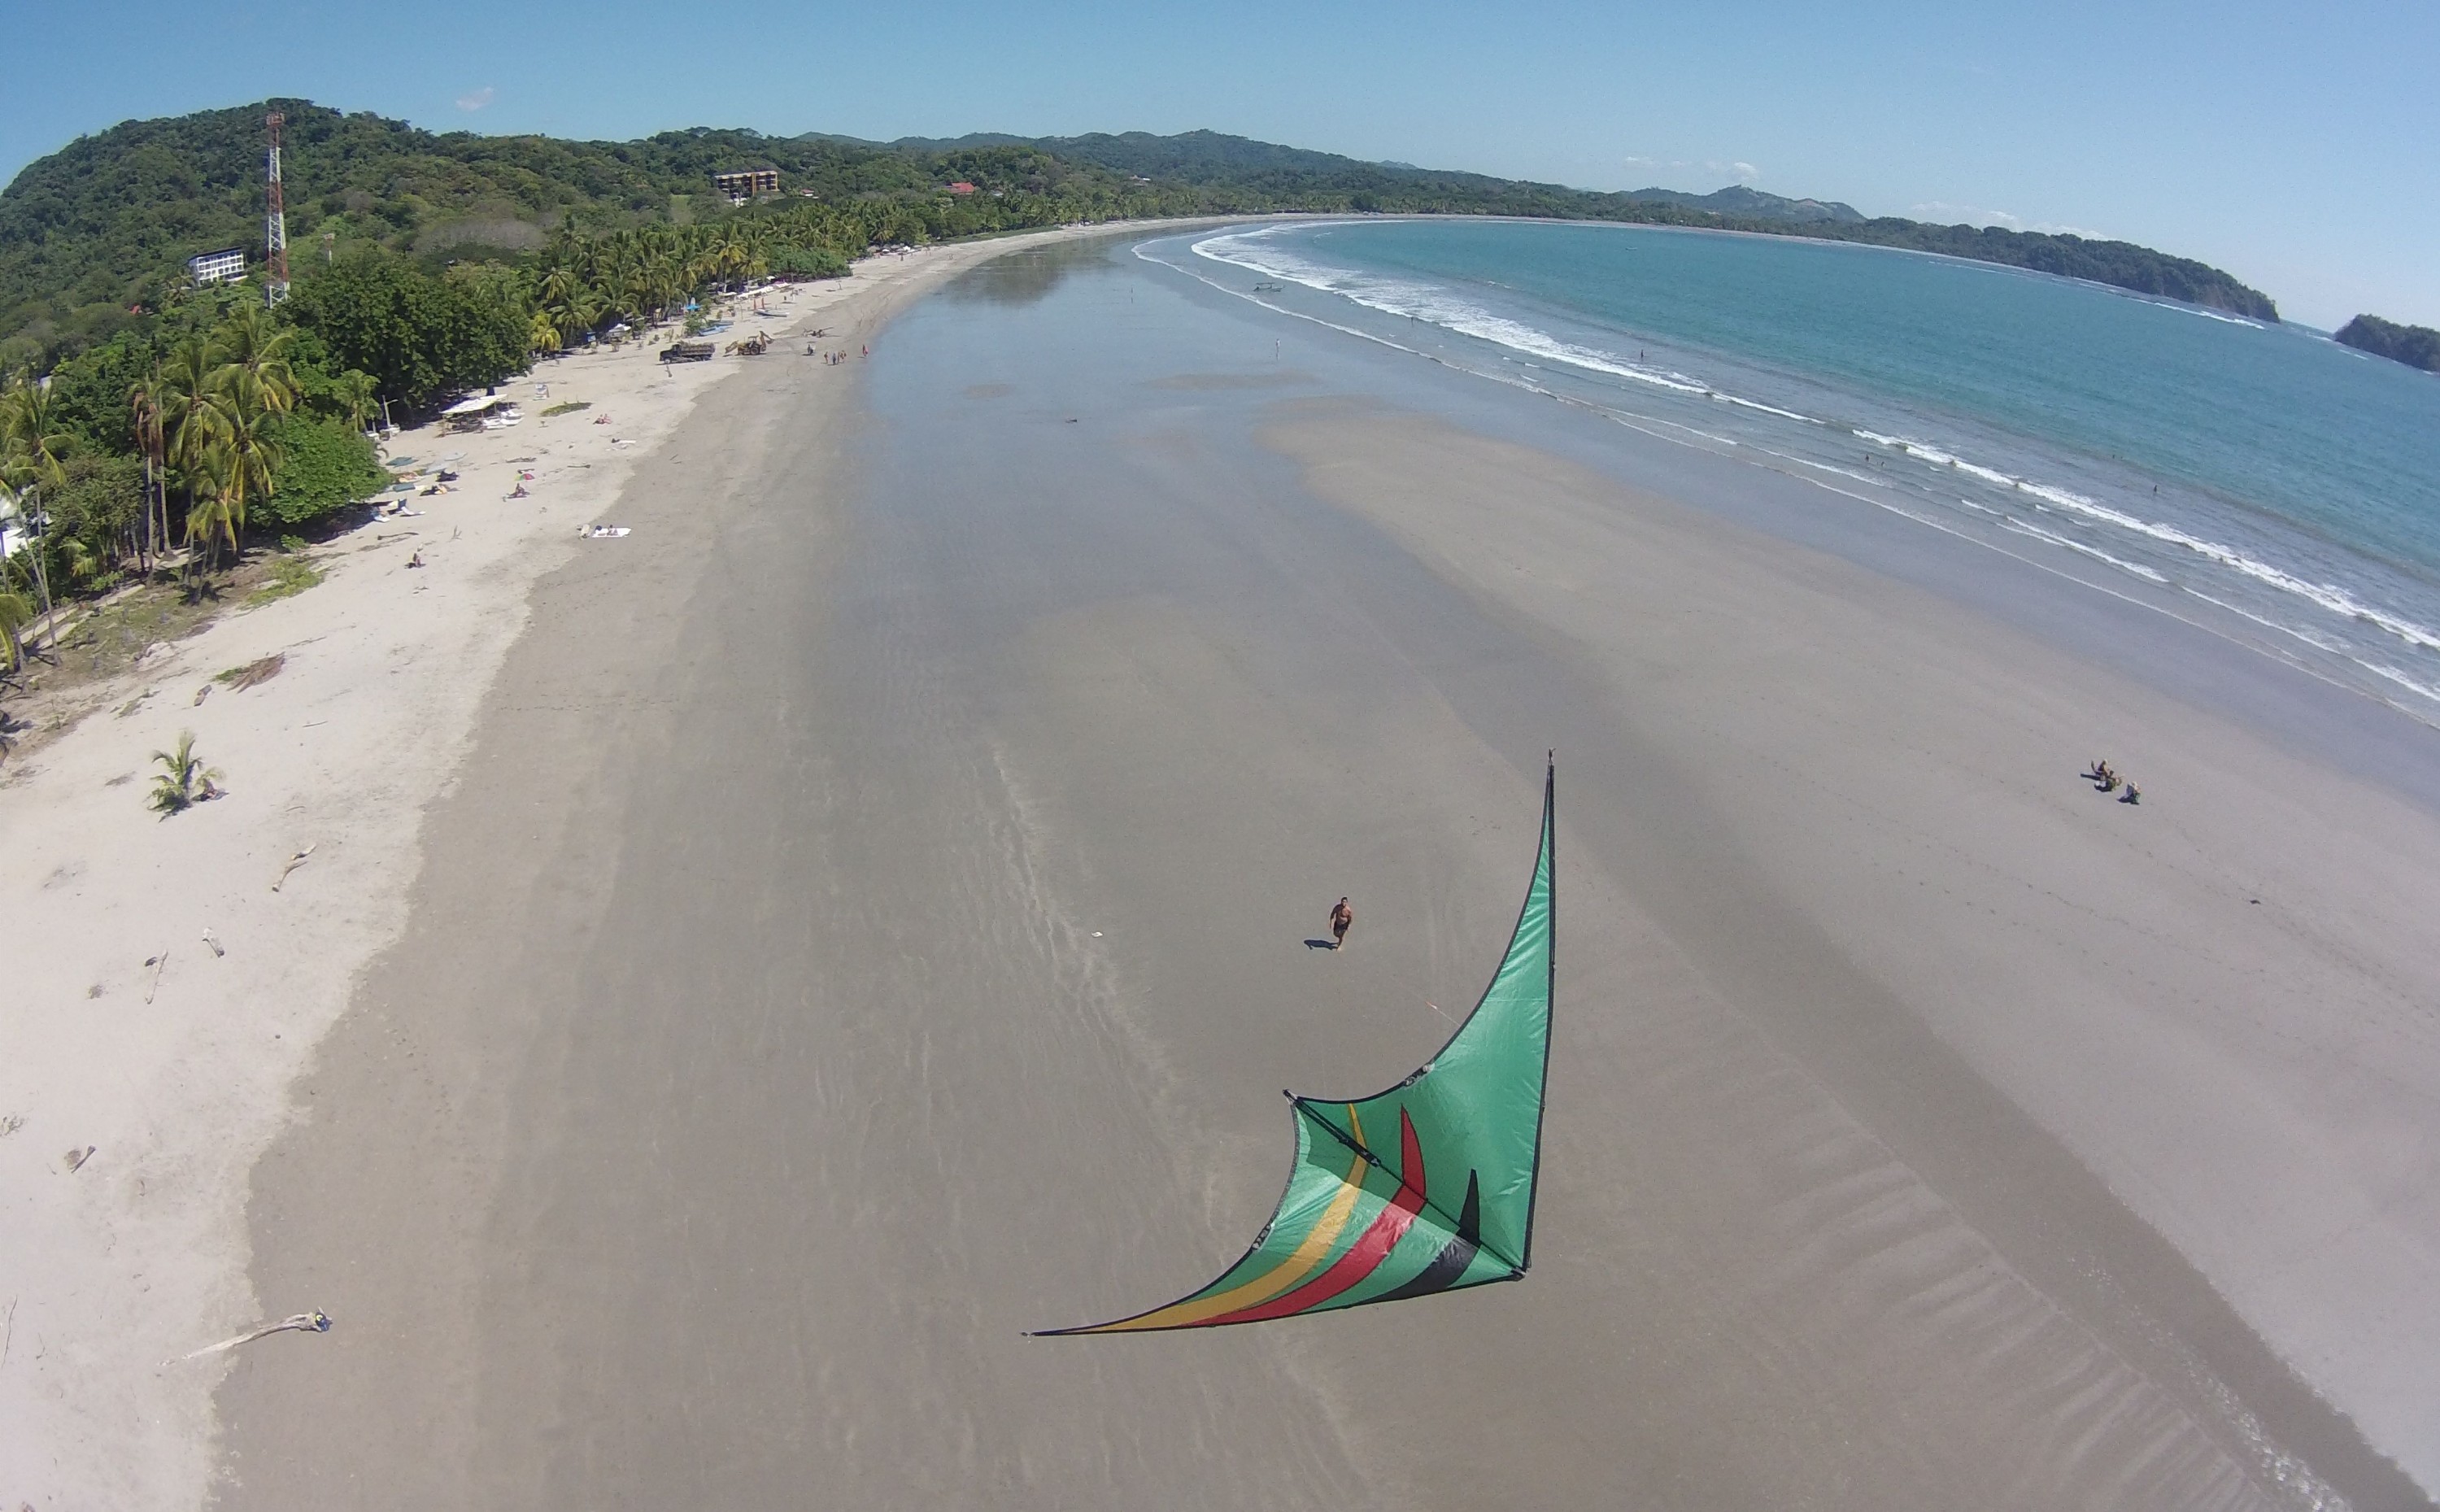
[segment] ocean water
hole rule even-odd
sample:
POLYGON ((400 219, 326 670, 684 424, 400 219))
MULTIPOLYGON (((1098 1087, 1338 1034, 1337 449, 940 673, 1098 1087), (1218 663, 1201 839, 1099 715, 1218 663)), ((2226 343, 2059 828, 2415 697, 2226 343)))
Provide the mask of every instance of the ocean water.
POLYGON ((2170 613, 2440 728, 2440 378, 2347 350, 2322 336, 2056 278, 1884 249, 1667 228, 1465 220, 1371 220, 1242 228, 1143 251, 1220 288, 1480 376, 1591 407, 1621 423, 1777 468, 2170 613))

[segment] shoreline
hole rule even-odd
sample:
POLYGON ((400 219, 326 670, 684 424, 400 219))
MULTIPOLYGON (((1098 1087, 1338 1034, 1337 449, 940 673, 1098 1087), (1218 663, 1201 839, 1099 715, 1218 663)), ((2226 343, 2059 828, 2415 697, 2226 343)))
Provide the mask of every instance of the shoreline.
MULTIPOLYGON (((1304 288, 1269 305, 1279 313, 1353 332, 1494 381, 1519 384, 1695 449, 1727 449, 2072 578, 2111 596, 2135 600, 2440 729, 2434 668, 2416 660, 2433 646, 2434 603, 2416 556, 2379 534, 2327 533, 2288 484, 2250 503, 2223 468, 2197 470, 2163 453, 2130 459, 2091 430, 2092 417, 2040 413, 2062 397, 2036 386, 2018 394, 2034 424, 1974 404, 1946 415, 1923 394, 1862 381, 1849 396, 1837 373, 1795 365, 1782 371, 1746 347, 1669 351, 1673 337, 1656 330, 1657 362, 1598 320, 1573 324, 1564 305, 1535 315, 1535 302, 1480 301, 1444 274, 1407 286, 1394 267, 1368 275, 1364 256, 1337 257, 1308 239, 1293 238, 1266 254, 1258 236, 1213 261, 1304 288)), ((1177 237, 1152 257, 1225 290, 1229 284, 1182 249, 1200 241, 1177 237)))
MULTIPOLYGON (((369 520, 315 549, 330 580, 292 598, 222 615, 124 676, 79 691, 90 713, 9 770, 0 785, 0 845, 13 859, 11 991, 0 1029, 12 1053, 0 1080, 0 1499, 36 1505, 201 1506, 212 1475, 220 1429, 209 1404, 239 1351, 181 1360, 189 1351, 320 1304, 253 1295, 245 1197, 258 1158, 314 1110, 293 1095, 368 967, 404 930, 429 809, 460 784, 497 672, 529 628, 555 612, 533 589, 587 553, 655 551, 641 538, 579 540, 580 525, 621 519, 636 484, 713 388, 780 365, 815 366, 793 348, 822 316, 870 330, 956 270, 1023 246, 1127 231, 1124 225, 1046 231, 867 259, 847 280, 797 285, 779 320, 738 322, 775 332, 769 355, 663 366, 646 345, 548 361, 502 388, 520 397, 548 385, 517 427, 457 437, 427 424, 393 442, 421 464, 461 452, 455 495, 406 498, 415 515, 369 520), (147 755, 190 728, 229 795, 162 821, 143 807, 147 755), (213 681, 218 671, 285 655, 276 678, 240 692, 213 681), (535 472, 529 498, 508 500, 518 464, 535 472), (545 405, 574 399, 592 408, 543 421, 545 405), (71 1172, 63 1150, 94 1150, 71 1172)), ((267 1343, 330 1343, 292 1334, 267 1343)))

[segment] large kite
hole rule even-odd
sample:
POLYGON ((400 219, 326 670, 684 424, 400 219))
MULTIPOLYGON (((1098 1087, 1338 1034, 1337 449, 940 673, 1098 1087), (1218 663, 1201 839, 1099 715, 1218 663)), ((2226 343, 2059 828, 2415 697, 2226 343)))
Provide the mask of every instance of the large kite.
POLYGON ((1097 1335, 1243 1323, 1421 1296, 1523 1277, 1529 1266, 1554 980, 1554 766, 1547 772, 1538 856, 1524 904, 1505 956, 1480 1001, 1437 1055, 1390 1091, 1346 1103, 1290 1095, 1297 1134, 1296 1162, 1273 1217, 1247 1253, 1210 1286, 1165 1306, 1107 1323, 1045 1332, 1057 1336, 1097 1335))

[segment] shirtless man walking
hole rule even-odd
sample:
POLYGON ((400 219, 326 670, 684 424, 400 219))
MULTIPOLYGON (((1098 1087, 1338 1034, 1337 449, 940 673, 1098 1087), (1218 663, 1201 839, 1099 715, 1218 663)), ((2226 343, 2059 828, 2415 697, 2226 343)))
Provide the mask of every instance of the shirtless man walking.
POLYGON ((1344 941, 1353 921, 1353 911, 1347 897, 1342 897, 1331 911, 1329 920, 1334 942, 1334 949, 1343 947, 1344 941))

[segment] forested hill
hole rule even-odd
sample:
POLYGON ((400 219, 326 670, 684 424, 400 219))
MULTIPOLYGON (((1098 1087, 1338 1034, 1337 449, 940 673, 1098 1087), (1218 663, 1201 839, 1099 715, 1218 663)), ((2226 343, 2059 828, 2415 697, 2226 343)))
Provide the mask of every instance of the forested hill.
POLYGON ((856 223, 896 238, 942 237, 1079 220, 1274 210, 1518 215, 1670 224, 1875 243, 2056 273, 2272 319, 2270 300, 2214 267, 2123 243, 1858 217, 1846 207, 1734 189, 1713 196, 1617 194, 1358 160, 1207 132, 1030 139, 997 135, 878 143, 817 135, 780 138, 744 130, 695 129, 618 143, 431 132, 366 113, 350 115, 299 99, 114 126, 30 165, 0 193, 0 370, 42 366, 103 339, 166 300, 193 254, 235 245, 260 260, 262 232, 262 114, 275 106, 287 115, 285 164, 291 256, 300 265, 372 243, 427 261, 519 261, 570 217, 584 230, 768 214, 768 206, 732 209, 711 188, 713 171, 761 165, 779 169, 784 199, 856 209, 856 223))
POLYGON ((1107 171, 1057 162, 1033 148, 921 154, 820 138, 770 138, 751 131, 689 130, 621 144, 430 132, 367 113, 348 115, 302 100, 283 99, 169 118, 122 123, 27 166, 0 194, 0 371, 101 340, 132 320, 130 305, 157 308, 192 254, 233 246, 262 257, 264 112, 285 113, 283 166, 292 264, 297 268, 373 243, 436 263, 451 260, 517 261, 571 215, 587 230, 737 215, 713 189, 710 173, 749 165, 778 167, 793 204, 803 190, 834 203, 902 204, 920 214, 905 231, 994 229, 1009 213, 932 216, 942 184, 962 177, 1019 192, 1023 214, 1072 219, 1187 212, 1200 203, 1193 195, 1165 195, 1107 171))
POLYGON ((2440 371, 2440 330, 2395 323, 2375 315, 2359 315, 2334 334, 2337 341, 2364 351, 2395 360, 2428 371, 2440 371))

